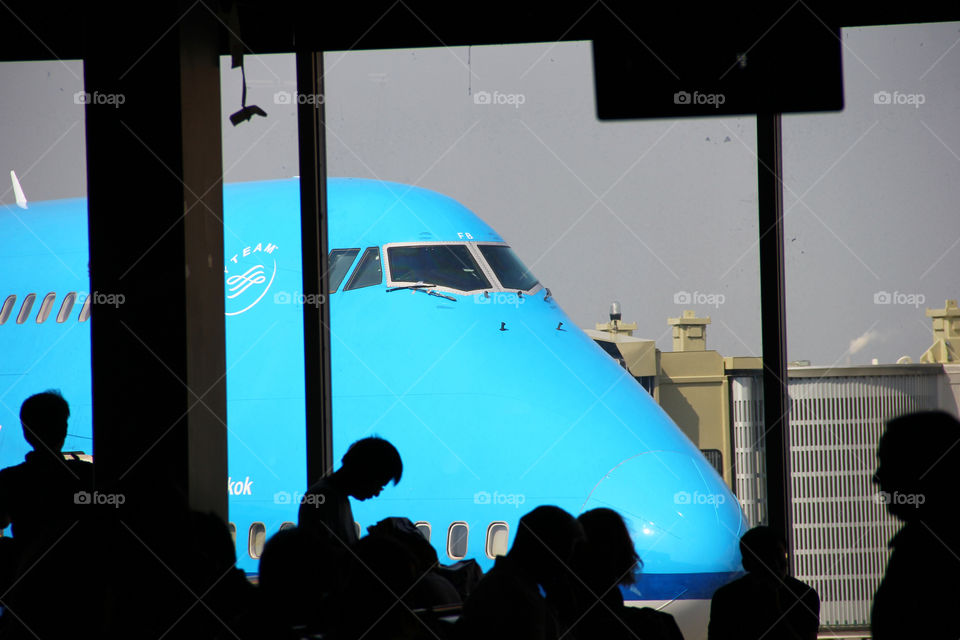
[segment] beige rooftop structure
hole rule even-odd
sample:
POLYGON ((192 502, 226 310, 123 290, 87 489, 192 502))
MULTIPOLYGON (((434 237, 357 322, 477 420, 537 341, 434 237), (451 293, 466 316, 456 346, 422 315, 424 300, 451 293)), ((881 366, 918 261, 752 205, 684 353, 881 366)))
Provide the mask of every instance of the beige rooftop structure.
POLYGON ((941 309, 926 309, 926 316, 933 319, 933 333, 934 343, 919 359, 923 363, 960 364, 960 308, 958 308, 957 300, 946 300, 945 307, 941 309))

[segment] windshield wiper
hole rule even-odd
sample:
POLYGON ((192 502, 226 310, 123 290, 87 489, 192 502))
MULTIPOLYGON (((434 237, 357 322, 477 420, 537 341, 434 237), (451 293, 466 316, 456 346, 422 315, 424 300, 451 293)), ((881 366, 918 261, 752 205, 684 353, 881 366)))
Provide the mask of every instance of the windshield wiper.
POLYGON ((438 285, 432 284, 426 284, 421 282, 421 283, 400 286, 386 289, 386 292, 391 292, 399 290, 409 290, 420 291, 432 296, 439 297, 452 301, 458 301, 455 297, 435 292, 436 291, 430 290, 438 285))

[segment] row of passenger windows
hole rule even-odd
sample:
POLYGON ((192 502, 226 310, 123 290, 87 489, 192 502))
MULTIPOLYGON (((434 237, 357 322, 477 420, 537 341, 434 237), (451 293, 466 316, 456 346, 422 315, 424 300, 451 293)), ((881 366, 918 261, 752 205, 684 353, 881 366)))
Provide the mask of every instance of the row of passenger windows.
MULTIPOLYGON (((468 548, 469 526, 466 522, 458 521, 452 523, 447 529, 446 552, 450 560, 459 561, 466 557, 468 548)), ((509 528, 506 522, 496 521, 487 525, 484 549, 488 558, 492 559, 507 553, 509 528)), ((260 559, 266 540, 266 529, 264 523, 256 522, 250 525, 247 538, 247 551, 249 556, 254 559, 260 559)), ((427 541, 431 540, 432 528, 429 522, 421 521, 414 524, 427 541)), ((229 526, 230 532, 235 545, 237 533, 235 524, 231 522, 229 526)), ((281 531, 295 526, 294 522, 283 522, 280 527, 281 531)), ((359 523, 354 522, 357 535, 360 538, 361 530, 359 523)))
MULTIPOLYGON (((18 298, 15 294, 7 296, 0 308, 0 325, 4 324, 13 316, 17 324, 23 324, 29 320, 37 297, 35 293, 30 293, 23 298, 18 311, 14 314, 18 298)), ((69 292, 64 297, 56 316, 56 323, 62 323, 69 319, 70 313, 74 309, 77 299, 77 292, 69 292)), ((56 294, 52 292, 45 295, 39 306, 35 319, 36 323, 43 323, 49 318, 54 307, 56 299, 56 294)), ((88 295, 83 304, 78 318, 78 322, 86 322, 89 318, 92 300, 92 296, 88 295)))

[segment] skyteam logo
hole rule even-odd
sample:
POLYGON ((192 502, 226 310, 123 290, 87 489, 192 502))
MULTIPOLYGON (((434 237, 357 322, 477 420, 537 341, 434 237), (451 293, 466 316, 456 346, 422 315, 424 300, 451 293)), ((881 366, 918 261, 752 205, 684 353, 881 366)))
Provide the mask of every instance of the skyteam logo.
POLYGON ((225 265, 226 316, 240 315, 252 308, 262 300, 272 285, 277 273, 277 261, 271 255, 279 248, 271 243, 259 243, 245 247, 238 253, 229 258, 225 265))

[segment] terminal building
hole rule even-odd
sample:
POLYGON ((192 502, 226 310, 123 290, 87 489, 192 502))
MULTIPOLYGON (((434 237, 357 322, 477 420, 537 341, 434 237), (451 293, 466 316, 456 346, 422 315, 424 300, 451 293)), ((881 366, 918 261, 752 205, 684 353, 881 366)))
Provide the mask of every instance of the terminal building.
MULTIPOLYGON (((905 413, 939 409, 960 416, 960 311, 955 300, 947 300, 943 308, 926 310, 933 323, 933 345, 914 363, 906 356, 896 364, 834 367, 811 366, 809 362, 793 362, 788 366, 790 479, 792 574, 815 588, 821 596, 821 626, 855 638, 869 629, 872 597, 882 579, 889 554, 887 544, 900 524, 886 512, 881 495, 871 481, 876 465, 876 450, 886 421, 905 413)), ((609 320, 586 332, 625 367, 697 445, 735 493, 751 526, 767 524, 762 358, 726 356, 707 348, 706 332, 711 320, 687 309, 680 317, 667 319, 673 330, 673 351, 659 351, 654 341, 633 337, 637 324, 622 322, 619 305, 615 302, 609 320)))

